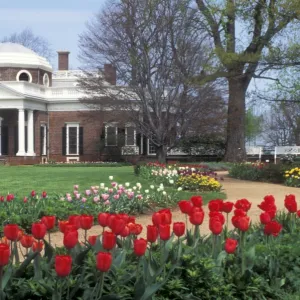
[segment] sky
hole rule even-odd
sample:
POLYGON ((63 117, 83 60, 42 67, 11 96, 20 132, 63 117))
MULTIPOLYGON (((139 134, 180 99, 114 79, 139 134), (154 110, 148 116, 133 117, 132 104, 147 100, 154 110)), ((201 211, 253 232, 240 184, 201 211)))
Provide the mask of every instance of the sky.
MULTIPOLYGON (((66 50, 70 51, 70 69, 78 69, 80 65, 78 58, 79 49, 78 48, 78 37, 85 29, 85 25, 102 7, 106 0, 47 0, 49 1, 33 0, 26 1, 20 0, 0 0, 0 39, 13 33, 20 32, 24 29, 28 28, 32 30, 34 34, 44 37, 50 44, 54 51, 61 50, 66 50)), ((55 70, 57 68, 57 56, 51 62, 55 70)))

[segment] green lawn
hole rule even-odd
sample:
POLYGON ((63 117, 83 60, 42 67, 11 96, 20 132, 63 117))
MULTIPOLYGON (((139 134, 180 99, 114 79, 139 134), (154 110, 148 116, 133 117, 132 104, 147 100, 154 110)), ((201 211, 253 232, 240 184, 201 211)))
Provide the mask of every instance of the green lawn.
MULTIPOLYGON (((133 184, 140 182, 145 190, 147 188, 153 183, 134 175, 133 166, 117 167, 46 167, 24 166, 0 166, 0 172, 1 176, 0 185, 0 195, 4 195, 8 193, 13 193, 21 196, 28 195, 32 189, 41 192, 44 190, 49 194, 53 193, 60 194, 73 191, 73 185, 78 184, 81 191, 87 189, 93 185, 98 185, 101 183, 109 184, 108 176, 114 176, 114 181, 123 184, 128 181, 133 184)), ((220 198, 225 198, 224 193, 210 193, 203 195, 205 200, 220 198)), ((184 192, 180 192, 181 199, 186 199, 195 194, 196 193, 184 192)))

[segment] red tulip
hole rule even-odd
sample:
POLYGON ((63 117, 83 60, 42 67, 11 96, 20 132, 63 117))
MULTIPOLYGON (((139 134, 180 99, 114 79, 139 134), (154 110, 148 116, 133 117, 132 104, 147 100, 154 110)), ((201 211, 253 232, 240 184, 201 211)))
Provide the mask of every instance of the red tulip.
POLYGON ((179 207, 182 213, 186 214, 190 214, 193 207, 193 205, 191 201, 183 200, 182 200, 178 202, 179 207))
POLYGON ((97 236, 98 235, 91 235, 93 236, 89 236, 88 239, 89 244, 93 246, 96 244, 97 236))
POLYGON ((158 235, 158 230, 156 226, 154 225, 148 225, 147 228, 147 241, 151 243, 152 243, 156 242, 158 235))
POLYGON ((114 234, 119 235, 123 230, 126 224, 127 223, 123 220, 125 219, 120 218, 119 216, 115 216, 114 220, 110 225, 110 227, 113 233, 116 233, 114 234))
POLYGON ((291 195, 286 195, 285 200, 284 199, 285 206, 290 213, 293 213, 297 212, 297 204, 296 200, 295 195, 289 194, 291 195))
POLYGON ((128 226, 126 225, 120 234, 120 236, 125 238, 126 237, 130 235, 130 231, 128 226))
POLYGON ((31 248, 33 244, 34 239, 33 238, 32 236, 28 235, 23 235, 20 241, 21 245, 25 248, 31 248))
POLYGON ((201 225, 203 223, 204 217, 204 212, 202 211, 198 211, 200 212, 195 212, 190 215, 189 219, 191 224, 196 225, 201 225))
POLYGON ((65 277, 69 275, 71 273, 72 265, 72 257, 68 255, 56 255, 55 258, 55 270, 57 274, 57 276, 61 277, 65 277))
POLYGON ((102 237, 102 244, 104 249, 106 250, 110 250, 114 248, 116 244, 116 235, 112 232, 104 231, 102 237))
POLYGON ((0 196, 0 201, 3 202, 4 202, 5 199, 4 196, 0 196))
POLYGON ((275 199, 273 195, 268 195, 264 197, 264 201, 260 204, 258 206, 261 210, 266 211, 275 211, 276 213, 277 208, 275 204, 275 199))
POLYGON ((44 216, 43 218, 42 216, 41 222, 44 223, 48 231, 49 230, 50 230, 54 228, 56 220, 56 217, 54 216, 44 216))
POLYGON ((33 241, 33 243, 32 248, 33 252, 41 252, 43 249, 44 243, 41 241, 33 241))
POLYGON ((241 200, 237 200, 234 206, 236 207, 234 208, 241 209, 246 212, 251 208, 251 204, 253 203, 251 203, 246 199, 239 199, 241 200))
POLYGON ((192 196, 190 200, 191 200, 191 201, 195 207, 201 207, 203 205, 203 201, 201 196, 192 196))
POLYGON ((170 209, 162 209, 158 211, 162 216, 162 223, 160 223, 164 225, 169 224, 169 226, 172 222, 172 214, 170 209))
POLYGON ((222 232, 223 228, 223 224, 220 222, 218 218, 210 218, 209 224, 209 228, 214 235, 218 235, 222 232))
POLYGON ((36 195, 36 193, 33 189, 31 192, 31 197, 35 197, 36 195))
POLYGON ((232 211, 234 204, 235 203, 231 202, 227 201, 229 202, 223 202, 222 204, 222 208, 221 210, 226 213, 230 213, 232 211))
POLYGON ((28 201, 28 197, 25 196, 23 199, 23 203, 27 203, 28 201))
POLYGON ((2 267, 8 264, 9 262, 10 254, 10 250, 8 245, 3 243, 0 243, 0 266, 2 267))
POLYGON ((176 236, 179 237, 183 236, 185 232, 185 223, 181 222, 174 222, 173 225, 173 231, 176 236))
POLYGON ((80 216, 80 225, 82 229, 87 230, 88 230, 93 226, 94 218, 92 215, 86 215, 84 214, 80 216))
POLYGON ((78 242, 78 231, 76 230, 67 230, 69 231, 65 231, 63 239, 63 243, 64 245, 67 249, 71 249, 75 247, 78 242))
POLYGON ((270 222, 271 220, 271 218, 268 212, 264 212, 260 214, 260 220, 261 224, 266 224, 270 222))
POLYGON ((134 240, 134 251, 135 255, 139 256, 143 256, 145 254, 147 247, 147 240, 146 240, 142 238, 134 240))
POLYGON ((80 215, 70 215, 68 219, 69 224, 74 225, 76 228, 77 229, 81 228, 80 217, 80 215))
POLYGON ((63 234, 64 232, 67 224, 68 226, 69 222, 69 221, 62 220, 64 221, 59 221, 58 223, 59 229, 63 234))
POLYGON ((216 200, 212 200, 208 203, 208 207, 210 211, 221 211, 223 204, 223 200, 219 199, 214 199, 216 200))
POLYGON ((276 221, 271 221, 265 225, 264 232, 265 235, 274 235, 272 236, 277 237, 282 229, 282 225, 276 221))
POLYGON ((237 222, 237 226, 238 224, 237 228, 244 232, 248 230, 250 226, 250 218, 247 216, 243 216, 245 217, 239 217, 239 218, 237 222))
POLYGON ((112 262, 112 257, 111 253, 107 252, 99 252, 96 256, 96 265, 97 269, 101 271, 102 272, 106 272, 110 269, 112 262))
POLYGON ((109 213, 99 213, 98 216, 98 221, 99 225, 103 227, 107 227, 108 226, 108 222, 110 215, 109 213))
POLYGON ((141 224, 136 224, 130 223, 126 226, 128 226, 130 233, 131 234, 135 235, 139 235, 142 231, 143 228, 141 224))
POLYGON ((237 244, 238 244, 237 240, 229 238, 227 238, 225 242, 225 251, 229 254, 233 254, 236 250, 237 244))
POLYGON ((16 241, 18 239, 18 235, 19 229, 18 225, 14 224, 8 224, 4 226, 4 234, 7 239, 12 241, 16 241))
POLYGON ((162 224, 162 220, 163 218, 161 214, 157 212, 153 213, 152 217, 152 221, 154 225, 158 227, 158 226, 162 224))
POLYGON ((10 202, 14 199, 14 195, 12 194, 8 194, 6 197, 6 201, 9 202, 10 202))
POLYGON ((160 239, 165 241, 169 239, 170 237, 170 225, 168 224, 164 225, 159 225, 159 233, 160 239))
POLYGON ((209 217, 212 219, 213 218, 218 219, 219 222, 222 223, 223 226, 225 222, 225 218, 224 216, 221 212, 217 211, 212 211, 209 213, 209 217))
POLYGON ((42 198, 46 198, 47 196, 47 194, 44 190, 42 193, 42 198))
POLYGON ((297 215, 300 219, 300 210, 297 211, 297 215))
POLYGON ((46 226, 44 226, 46 225, 40 222, 35 222, 37 223, 33 223, 31 228, 32 234, 34 237, 35 238, 39 240, 44 238, 46 234, 47 230, 46 226))

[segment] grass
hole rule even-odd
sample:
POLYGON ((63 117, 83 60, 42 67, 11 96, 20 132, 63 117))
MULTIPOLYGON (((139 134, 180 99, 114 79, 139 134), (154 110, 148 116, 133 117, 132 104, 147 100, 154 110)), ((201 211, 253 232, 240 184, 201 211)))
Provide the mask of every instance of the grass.
MULTIPOLYGON (((0 166, 0 172, 1 176, 0 185, 0 195, 4 195, 8 193, 13 193, 23 197, 27 195, 33 190, 40 192, 45 191, 49 194, 64 194, 67 192, 73 192, 73 184, 78 184, 81 191, 84 190, 94 185, 98 185, 103 182, 107 185, 110 183, 108 176, 114 176, 114 181, 123 184, 126 182, 133 184, 140 182, 145 190, 153 183, 139 177, 134 174, 132 166, 118 167, 71 167, 73 168, 63 167, 56 168, 28 166, 0 166)), ((223 193, 212 192, 202 194, 204 201, 207 202, 212 199, 220 198, 224 199, 227 196, 223 193)), ((180 191, 179 194, 181 199, 188 199, 190 196, 195 195, 195 192, 180 191)), ((170 187, 165 190, 170 190, 170 187)))

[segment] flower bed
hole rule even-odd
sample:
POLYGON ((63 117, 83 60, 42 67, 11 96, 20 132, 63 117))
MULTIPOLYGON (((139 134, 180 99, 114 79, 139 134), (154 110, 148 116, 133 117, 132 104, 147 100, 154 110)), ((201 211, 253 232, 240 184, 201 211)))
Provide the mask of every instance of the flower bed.
POLYGON ((82 161, 78 162, 74 161, 68 162, 60 162, 51 161, 41 164, 33 165, 39 167, 115 167, 130 166, 133 164, 126 162, 115 162, 95 161, 82 161))
POLYGON ((162 182, 164 185, 169 186, 174 185, 181 189, 186 190, 203 192, 212 191, 220 191, 222 186, 217 179, 217 174, 209 170, 207 166, 201 165, 188 165, 188 166, 172 164, 167 166, 163 164, 155 163, 149 163, 139 167, 139 172, 138 172, 141 177, 146 178, 155 182, 162 182))
POLYGON ((295 187, 300 187, 300 168, 298 167, 285 171, 284 175, 285 181, 284 180, 285 185, 295 187))
POLYGON ((51 243, 51 232, 57 221, 56 216, 45 216, 31 225, 31 235, 22 233, 17 224, 6 224, 0 246, 1 299, 151 299, 155 294, 155 299, 290 299, 299 294, 300 290, 297 280, 300 274, 298 263, 300 251, 300 225, 299 220, 300 212, 294 195, 285 196, 285 206, 288 213, 278 213, 273 195, 267 195, 259 206, 262 211, 259 225, 253 227, 248 213, 252 204, 246 199, 241 199, 233 203, 215 199, 209 203, 209 227, 212 235, 206 237, 200 236, 200 227, 204 220, 203 201, 199 195, 179 202, 179 208, 186 217, 186 222, 176 222, 172 224, 172 213, 168 208, 155 212, 152 216, 152 223, 144 228, 135 222, 135 218, 125 214, 99 213, 96 219, 102 229, 97 236, 92 236, 88 233, 94 222, 94 217, 86 214, 69 216, 68 220, 58 222, 59 229, 63 232, 63 247, 54 249, 51 243), (78 228, 85 230, 85 238, 81 242, 78 238, 78 228), (228 224, 230 219, 235 229, 228 232, 228 224), (138 237, 144 230, 146 234, 146 239, 138 237), (24 261, 20 264, 20 255, 24 257, 24 261))

